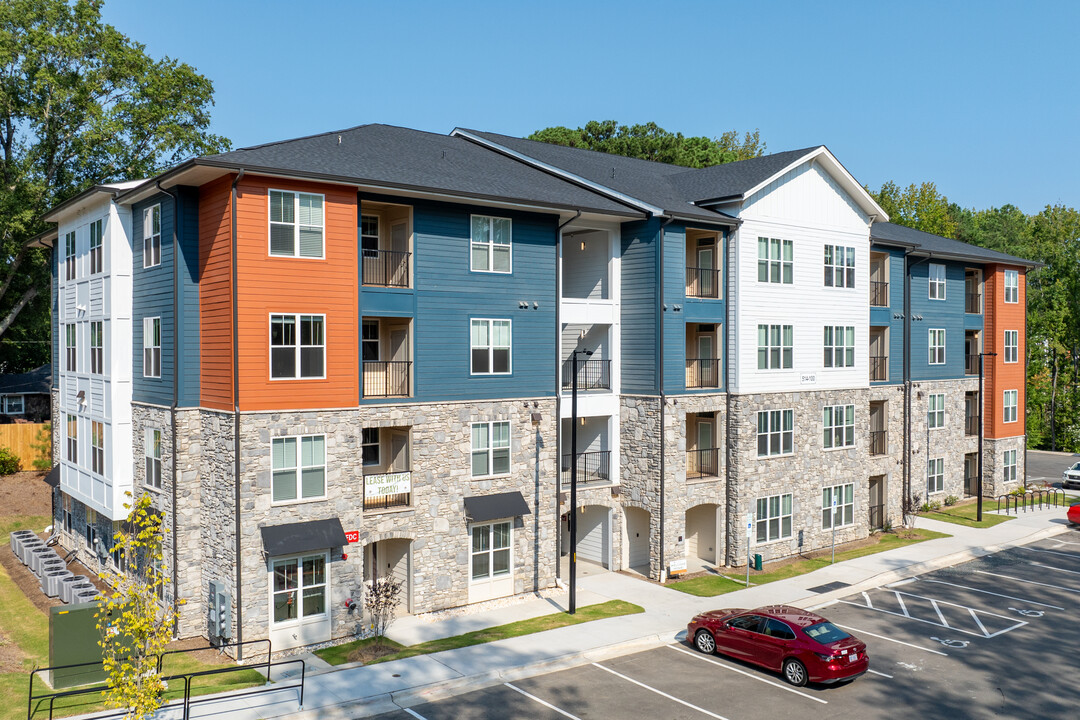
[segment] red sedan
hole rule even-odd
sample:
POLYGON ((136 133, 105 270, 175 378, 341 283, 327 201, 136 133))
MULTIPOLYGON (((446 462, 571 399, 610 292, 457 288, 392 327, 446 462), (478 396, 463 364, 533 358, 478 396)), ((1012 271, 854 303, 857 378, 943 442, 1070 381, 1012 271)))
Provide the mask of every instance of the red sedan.
POLYGON ((1080 503, 1070 506, 1067 512, 1067 520, 1072 525, 1080 525, 1080 503))
POLYGON ((699 651, 708 654, 717 652, 780 672, 791 685, 802 686, 809 682, 829 684, 854 679, 868 671, 869 663, 865 644, 815 613, 785 605, 775 605, 752 610, 730 609, 710 611, 697 615, 688 625, 688 637, 699 651))

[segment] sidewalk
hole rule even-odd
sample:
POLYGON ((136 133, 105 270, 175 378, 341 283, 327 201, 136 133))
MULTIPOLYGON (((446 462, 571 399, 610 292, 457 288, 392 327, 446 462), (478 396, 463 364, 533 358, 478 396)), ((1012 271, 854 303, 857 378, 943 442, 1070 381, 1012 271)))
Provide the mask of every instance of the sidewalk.
MULTIPOLYGON (((341 666, 331 669, 320 661, 308 667, 303 708, 298 708, 298 690, 285 690, 252 697, 221 696, 192 708, 192 717, 237 720, 284 717, 306 720, 358 718, 384 713, 532 675, 589 663, 670 643, 684 631, 688 620, 699 611, 721 607, 748 607, 784 603, 812 609, 849 594, 1031 542, 1066 531, 1063 507, 1021 513, 1017 519, 983 530, 918 518, 916 526, 952 535, 851 560, 804 575, 711 598, 699 598, 620 573, 598 573, 578 580, 578 606, 617 598, 643 606, 645 613, 596 621, 515 638, 368 666, 341 666), (835 581, 846 585, 825 593, 811 590, 835 581)), ((537 599, 457 616, 435 623, 407 617, 398 621, 389 635, 406 644, 449 636, 563 610, 568 596, 564 593, 549 599, 537 599)), ((157 714, 163 720, 180 718, 180 709, 170 706, 157 714)))

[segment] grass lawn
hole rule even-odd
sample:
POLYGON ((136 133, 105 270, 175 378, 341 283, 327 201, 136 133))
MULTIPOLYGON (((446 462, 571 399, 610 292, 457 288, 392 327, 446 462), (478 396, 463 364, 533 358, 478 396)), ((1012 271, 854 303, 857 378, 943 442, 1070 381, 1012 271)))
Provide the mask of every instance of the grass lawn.
MULTIPOLYGON (((837 562, 886 551, 927 540, 949 536, 942 533, 919 529, 904 530, 904 537, 895 532, 884 532, 871 536, 877 543, 835 553, 837 562)), ((703 576, 669 583, 667 587, 700 597, 710 597, 725 594, 745 587, 745 571, 703 576)), ((758 572, 751 571, 751 585, 760 585, 805 574, 831 565, 831 553, 822 557, 803 559, 785 564, 775 569, 758 572)))
MULTIPOLYGON (((578 608, 576 615, 557 613, 494 627, 406 647, 389 640, 382 641, 400 649, 396 652, 385 655, 371 662, 381 662, 437 652, 515 637, 606 618, 645 612, 642 607, 618 599, 606 602, 578 608)), ((352 651, 372 644, 374 639, 370 638, 314 651, 316 655, 332 665, 344 664, 352 651)))
POLYGON ((1005 521, 1013 519, 1014 516, 1000 515, 994 513, 997 509, 997 501, 987 501, 984 497, 983 506, 983 522, 976 521, 977 509, 977 502, 969 501, 951 506, 947 506, 935 511, 920 513, 921 517, 944 522, 948 522, 969 527, 982 528, 992 527, 1005 521))

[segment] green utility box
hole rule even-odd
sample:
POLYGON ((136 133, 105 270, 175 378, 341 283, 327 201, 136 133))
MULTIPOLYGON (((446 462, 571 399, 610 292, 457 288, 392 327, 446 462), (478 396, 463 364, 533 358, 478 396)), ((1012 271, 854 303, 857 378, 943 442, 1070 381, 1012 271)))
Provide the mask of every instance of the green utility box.
POLYGON ((101 637, 95 616, 98 606, 97 602, 52 607, 50 611, 49 626, 49 665, 53 667, 81 663, 96 663, 92 665, 51 671, 48 680, 53 689, 65 688, 105 681, 105 675, 102 665, 102 650, 99 644, 101 637))
POLYGON ((761 554, 754 554, 753 556, 752 569, 756 571, 761 571, 763 566, 763 560, 761 554))

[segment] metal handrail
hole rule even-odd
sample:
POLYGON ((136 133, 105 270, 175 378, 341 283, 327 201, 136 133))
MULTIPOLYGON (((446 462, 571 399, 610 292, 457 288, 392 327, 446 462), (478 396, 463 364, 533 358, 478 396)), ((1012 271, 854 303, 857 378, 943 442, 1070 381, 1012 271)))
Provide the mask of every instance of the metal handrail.
POLYGON ((981 293, 975 292, 965 292, 965 313, 970 314, 982 314, 982 297, 981 293))
POLYGON ((886 381, 888 378, 888 355, 884 356, 870 356, 870 381, 886 381))
POLYGON ((706 298, 718 298, 720 290, 719 269, 709 268, 686 267, 686 285, 685 292, 687 297, 706 298))
POLYGON ((365 249, 361 251, 362 271, 362 284, 372 286, 409 288, 409 265, 411 252, 365 249))
POLYGON ((715 358, 690 358, 686 361, 686 370, 685 387, 690 388, 720 388, 720 360, 715 358))
POLYGON ((687 451, 687 466, 686 475, 687 479, 698 479, 719 476, 719 448, 704 448, 687 451))
POLYGON ((881 455, 885 455, 887 451, 887 431, 883 430, 872 430, 869 434, 870 443, 869 454, 873 456, 881 455))
MULTIPOLYGON (((577 462, 578 484, 594 483, 611 483, 610 466, 610 451, 595 451, 578 454, 577 462)), ((569 486, 572 466, 572 455, 566 454, 562 459, 561 483, 569 486)))
POLYGON ((363 397, 367 398, 380 397, 405 397, 409 396, 410 380, 410 374, 412 361, 363 361, 362 375, 363 397))
POLYGON ((874 281, 870 281, 870 305, 877 307, 888 307, 888 282, 874 281))
MULTIPOLYGON (((597 389, 611 389, 611 360, 598 359, 594 360, 577 360, 577 382, 579 391, 585 391, 597 389)), ((569 389, 573 388, 573 364, 571 360, 563 362, 562 375, 562 389, 569 389)))
POLYGON ((965 375, 979 375, 979 354, 965 354, 965 375))

